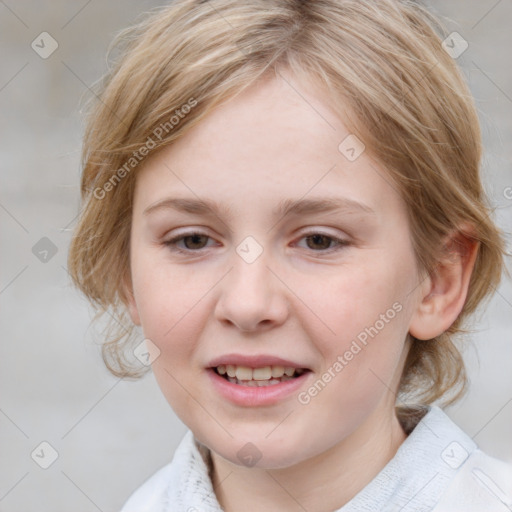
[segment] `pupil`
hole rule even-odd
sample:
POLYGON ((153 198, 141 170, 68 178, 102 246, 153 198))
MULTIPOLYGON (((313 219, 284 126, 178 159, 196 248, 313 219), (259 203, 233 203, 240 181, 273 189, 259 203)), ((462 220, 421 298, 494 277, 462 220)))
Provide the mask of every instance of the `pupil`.
MULTIPOLYGON (((192 245, 197 244, 201 245, 201 244, 200 240, 198 243, 198 239, 205 238, 207 238, 203 235, 195 234, 196 235, 192 235, 185 237, 184 241, 186 242, 186 241, 191 239, 193 240, 192 245)), ((190 247, 190 245, 189 243, 185 243, 186 247, 190 249, 195 248, 199 248, 197 247, 190 247)))
MULTIPOLYGON (((323 249, 328 248, 330 244, 330 240, 328 236, 318 234, 316 235, 312 235, 306 238, 311 241, 313 239, 315 244, 317 244, 321 245, 323 249), (327 243, 322 244, 321 239, 327 243), (319 241, 320 238, 320 243, 319 241)), ((310 245, 309 243, 308 246, 310 245)))

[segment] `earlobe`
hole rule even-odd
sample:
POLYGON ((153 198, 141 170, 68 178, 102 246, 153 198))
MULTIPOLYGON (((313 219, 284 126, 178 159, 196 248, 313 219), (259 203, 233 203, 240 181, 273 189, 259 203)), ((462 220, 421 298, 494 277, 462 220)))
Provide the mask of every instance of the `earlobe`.
POLYGON ((123 283, 124 291, 123 295, 125 300, 124 301, 129 313, 130 317, 132 321, 135 325, 140 326, 141 324, 140 318, 137 306, 135 300, 133 292, 133 288, 130 278, 126 278, 123 283))
POLYGON ((133 295, 130 294, 128 298, 128 304, 127 304, 130 317, 132 321, 135 325, 139 326, 142 324, 141 323, 138 311, 133 295))
POLYGON ((434 271, 425 279, 420 288, 420 300, 413 315, 409 329, 410 334, 417 339, 424 340, 431 339, 445 332, 455 321, 463 308, 467 296, 470 280, 478 252, 479 242, 466 233, 472 232, 467 226, 446 239, 442 254, 434 271))

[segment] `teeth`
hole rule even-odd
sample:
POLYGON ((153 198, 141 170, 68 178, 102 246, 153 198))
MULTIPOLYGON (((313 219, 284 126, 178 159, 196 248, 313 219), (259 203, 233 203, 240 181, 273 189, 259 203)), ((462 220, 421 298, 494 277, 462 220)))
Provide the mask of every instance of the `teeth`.
POLYGON ((266 367, 253 369, 252 372, 252 379, 255 380, 259 381, 264 380, 269 380, 272 376, 271 366, 267 366, 266 367))
POLYGON ((272 365, 271 370, 272 377, 276 378, 280 377, 284 375, 284 367, 282 366, 273 366, 272 365))
MULTIPOLYGON (((257 383, 262 382, 268 383, 274 381, 279 382, 283 380, 288 380, 294 376, 301 375, 306 370, 302 369, 296 369, 292 367, 274 366, 267 366, 259 368, 252 368, 240 365, 231 365, 219 365, 217 368, 217 372, 221 375, 227 375, 229 381, 253 381, 257 383)), ((250 386, 255 385, 251 383, 250 386)))
POLYGON ((236 378, 239 380, 252 380, 253 371, 251 368, 242 366, 236 366, 236 378))
POLYGON ((285 375, 279 379, 261 380, 262 381, 252 380, 245 380, 241 381, 236 378, 232 378, 228 377, 228 381, 232 383, 244 386, 251 387, 263 387, 270 386, 278 384, 287 380, 291 380, 292 378, 285 375))

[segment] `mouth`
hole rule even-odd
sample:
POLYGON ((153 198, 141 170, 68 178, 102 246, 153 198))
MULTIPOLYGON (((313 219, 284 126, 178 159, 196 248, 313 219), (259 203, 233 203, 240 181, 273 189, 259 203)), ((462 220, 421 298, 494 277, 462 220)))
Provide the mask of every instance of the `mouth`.
POLYGON ((308 368, 300 368, 286 367, 278 365, 267 366, 256 368, 252 368, 247 366, 237 365, 221 365, 209 368, 223 379, 233 384, 248 387, 263 387, 279 385, 284 382, 296 379, 305 373, 310 372, 308 368))

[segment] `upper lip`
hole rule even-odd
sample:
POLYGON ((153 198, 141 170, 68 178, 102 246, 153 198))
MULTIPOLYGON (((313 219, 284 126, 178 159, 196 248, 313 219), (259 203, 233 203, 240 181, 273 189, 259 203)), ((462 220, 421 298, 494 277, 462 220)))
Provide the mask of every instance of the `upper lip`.
POLYGON ((289 360, 276 356, 262 354, 258 355, 228 354, 219 356, 208 363, 208 367, 216 367, 222 365, 226 365, 245 366, 251 368, 261 368, 267 366, 277 366, 290 367, 298 369, 301 368, 308 369, 306 366, 294 361, 289 360))

